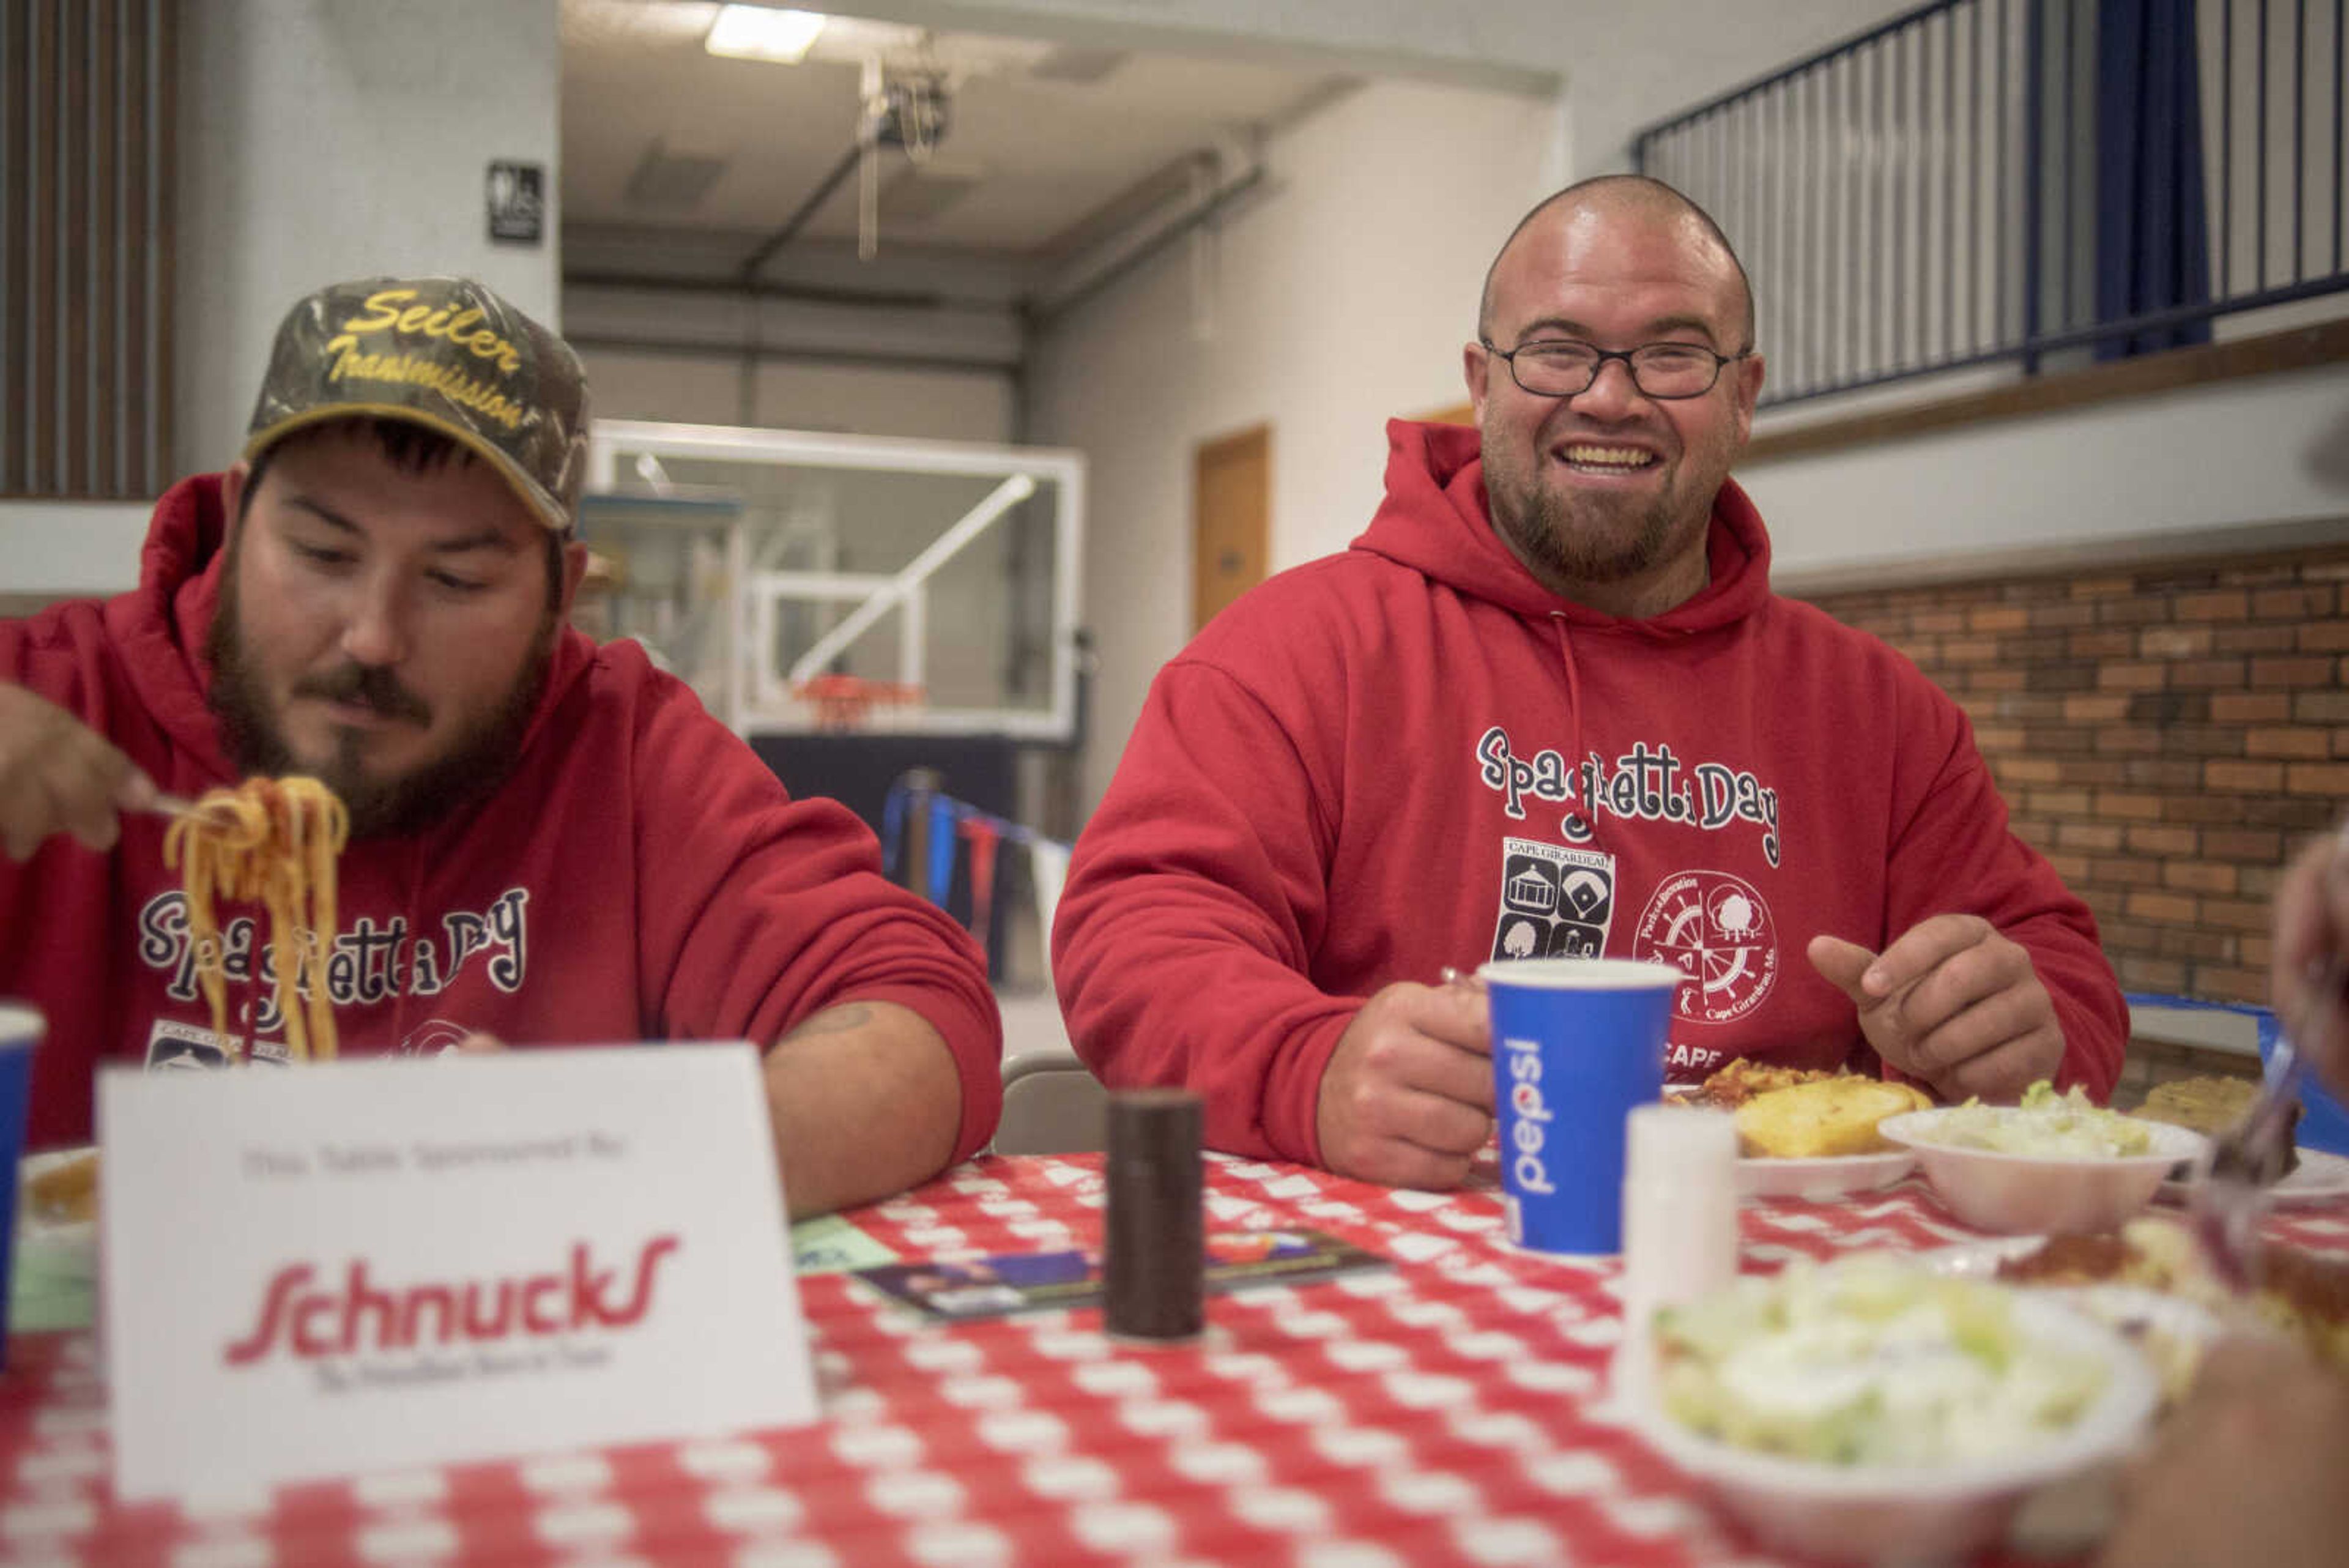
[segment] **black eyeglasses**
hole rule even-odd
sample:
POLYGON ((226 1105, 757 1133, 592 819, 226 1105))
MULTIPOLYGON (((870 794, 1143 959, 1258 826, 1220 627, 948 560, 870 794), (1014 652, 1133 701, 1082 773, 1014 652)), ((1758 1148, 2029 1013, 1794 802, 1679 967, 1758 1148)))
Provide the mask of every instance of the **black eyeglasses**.
POLYGON ((1750 348, 1725 357, 1698 344, 1651 343, 1627 350, 1604 350, 1590 343, 1570 339, 1537 340, 1506 352, 1480 337, 1482 347, 1507 364, 1516 384, 1530 394, 1549 397, 1574 397, 1588 389, 1608 360, 1622 360, 1640 393, 1651 399, 1670 400, 1699 397, 1713 389, 1724 366, 1751 356, 1750 348))

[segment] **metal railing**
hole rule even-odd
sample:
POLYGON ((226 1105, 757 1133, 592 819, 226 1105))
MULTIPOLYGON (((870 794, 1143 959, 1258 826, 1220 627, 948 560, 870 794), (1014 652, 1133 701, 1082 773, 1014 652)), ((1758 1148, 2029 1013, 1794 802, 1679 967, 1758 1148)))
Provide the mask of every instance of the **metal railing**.
POLYGON ((2098 145, 2096 0, 1938 0, 1640 133, 1633 140, 1635 168, 1676 185, 1713 213, 1737 248, 1755 286, 1758 342, 1772 365, 1764 404, 1781 404, 1940 372, 2012 361, 2035 374, 2044 356, 2121 352, 2125 345, 2216 317, 2349 289, 2344 267, 2344 0, 2196 0, 2190 56, 2198 112, 2207 286, 2184 289, 2178 302, 2122 313, 2098 306, 2098 161, 2122 155, 2098 145))

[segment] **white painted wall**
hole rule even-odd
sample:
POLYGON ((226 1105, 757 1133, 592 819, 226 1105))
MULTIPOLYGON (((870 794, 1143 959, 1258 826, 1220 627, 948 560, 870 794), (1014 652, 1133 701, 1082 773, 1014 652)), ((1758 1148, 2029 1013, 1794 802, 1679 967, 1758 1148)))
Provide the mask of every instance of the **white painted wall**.
POLYGON ((2349 537, 2349 375, 2338 367, 2228 382, 2122 402, 1974 426, 1834 453, 1744 465, 1738 472, 1771 525, 1776 583, 1796 590, 1875 581, 1899 582, 2074 561, 2094 562, 2318 538, 2349 537))
POLYGON ((138 554, 144 538, 150 509, 141 504, 30 502, 0 504, 0 595, 46 600, 57 597, 112 595, 135 585, 138 554))
POLYGON ((176 465, 185 472, 223 465, 237 452, 277 323, 295 298, 329 281, 384 273, 454 273, 478 276, 531 315, 559 329, 555 234, 559 222, 558 0, 209 0, 181 7, 176 465), (548 242, 535 247, 489 243, 483 195, 492 160, 533 161, 546 168, 548 242))
POLYGON ((1342 547, 1366 525, 1381 494, 1385 420, 1461 402, 1460 347, 1470 337, 1485 262, 1526 208, 1561 182, 1566 161, 1559 112, 1549 100, 1393 80, 1371 86, 1274 140, 1266 151, 1267 182, 1223 222, 1212 251, 1214 287, 1195 296, 1195 254, 1181 241, 1062 319, 1041 342, 1031 373, 1031 439, 1085 450, 1090 464, 1084 612, 1100 656, 1084 786, 1087 807, 1105 785, 1154 673, 1189 636, 1191 464, 1197 444, 1262 421, 1272 425, 1272 563, 1276 570, 1342 547))

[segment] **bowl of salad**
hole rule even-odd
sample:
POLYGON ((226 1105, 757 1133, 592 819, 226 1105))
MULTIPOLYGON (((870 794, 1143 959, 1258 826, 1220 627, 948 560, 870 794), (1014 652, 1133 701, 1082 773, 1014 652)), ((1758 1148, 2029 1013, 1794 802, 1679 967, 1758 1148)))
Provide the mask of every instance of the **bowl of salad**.
POLYGON ((2149 1204, 2172 1168, 2205 1158, 2209 1140, 2191 1129, 2133 1118, 2095 1105, 2078 1085, 2061 1095, 2044 1080, 2030 1086, 2018 1106, 1964 1105, 1902 1114, 1878 1124, 1879 1137, 1913 1150, 1929 1182, 1955 1217, 1980 1229, 2002 1233, 2083 1233, 2113 1230, 2149 1204))
POLYGON ((1869 1253, 1822 1266, 1797 1262, 1774 1277, 1747 1277, 1686 1306, 1661 1310, 1624 1352, 1637 1366, 1623 1386, 1632 1425, 1651 1446, 1700 1480, 1768 1546, 1830 1559, 1875 1563, 1945 1563, 2000 1541, 2029 1495, 2116 1459, 2140 1438, 2158 1402, 2158 1377, 2118 1333, 2048 1296, 1985 1280, 1940 1276, 1903 1259, 1869 1253))

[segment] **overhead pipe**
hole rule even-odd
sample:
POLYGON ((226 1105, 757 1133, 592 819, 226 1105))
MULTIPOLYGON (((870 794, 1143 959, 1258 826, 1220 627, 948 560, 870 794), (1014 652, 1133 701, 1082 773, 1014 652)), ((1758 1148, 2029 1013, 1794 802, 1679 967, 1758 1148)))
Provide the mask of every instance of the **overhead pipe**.
POLYGON ((792 241, 853 170, 865 152, 866 143, 860 137, 781 227, 763 240, 742 264, 740 276, 744 286, 756 286, 758 271, 771 256, 792 241))
POLYGON ((1173 244, 1216 217, 1265 180, 1265 170, 1258 164, 1239 179, 1221 188, 1215 195, 1195 207, 1064 294, 1035 306, 1030 317, 1039 327, 1048 328, 1076 307, 1173 244))
POLYGON ((566 287, 600 287, 657 292, 742 296, 798 303, 862 308, 999 312, 1011 308, 1009 300, 975 296, 951 296, 934 291, 862 289, 782 281, 747 281, 738 274, 720 276, 691 276, 612 270, 565 270, 562 281, 566 287))
POLYGON ((576 348, 607 352, 634 352, 734 360, 749 358, 760 362, 1012 377, 1019 372, 1017 358, 802 348, 768 343, 750 347, 736 342, 585 332, 566 335, 565 341, 576 348))

